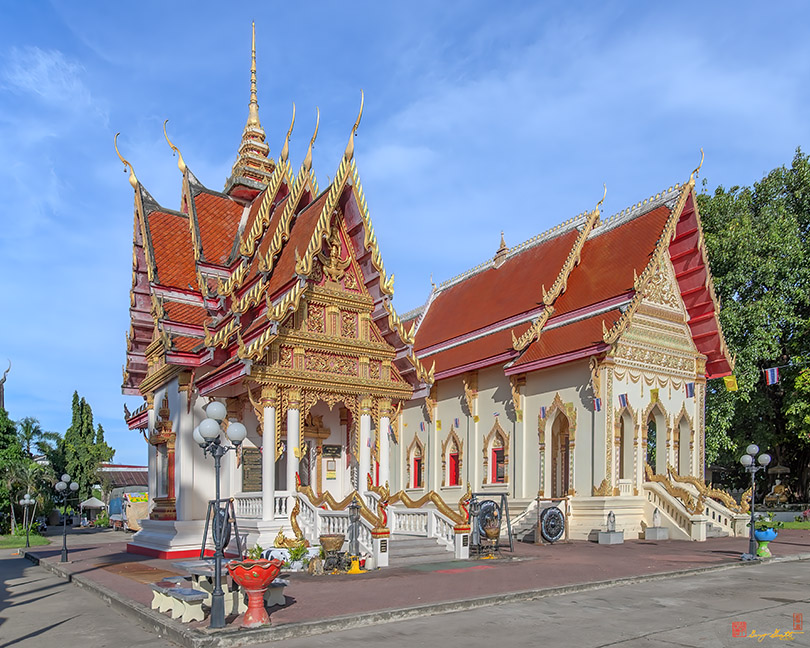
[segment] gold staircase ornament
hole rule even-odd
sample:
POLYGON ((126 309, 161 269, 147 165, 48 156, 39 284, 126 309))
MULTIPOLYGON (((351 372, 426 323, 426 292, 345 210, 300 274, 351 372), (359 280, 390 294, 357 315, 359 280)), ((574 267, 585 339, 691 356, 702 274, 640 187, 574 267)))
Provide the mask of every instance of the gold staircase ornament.
POLYGON ((735 513, 739 513, 743 512, 740 506, 728 492, 721 489, 713 488, 711 485, 707 486, 703 480, 695 476, 687 475, 679 475, 673 466, 668 464, 667 468, 671 478, 675 482, 688 483, 692 485, 697 489, 699 494, 705 498, 712 499, 721 503, 727 508, 735 513))

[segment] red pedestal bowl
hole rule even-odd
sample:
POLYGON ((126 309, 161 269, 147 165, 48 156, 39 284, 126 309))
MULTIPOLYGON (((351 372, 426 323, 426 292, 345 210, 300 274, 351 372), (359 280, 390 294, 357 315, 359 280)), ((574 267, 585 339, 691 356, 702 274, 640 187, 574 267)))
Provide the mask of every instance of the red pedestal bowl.
POLYGON ((249 628, 269 624, 270 620, 264 605, 264 594, 267 588, 280 572, 283 563, 276 559, 261 559, 253 560, 248 559, 240 561, 236 560, 231 561, 226 565, 234 581, 248 593, 248 608, 243 617, 242 626, 249 628))

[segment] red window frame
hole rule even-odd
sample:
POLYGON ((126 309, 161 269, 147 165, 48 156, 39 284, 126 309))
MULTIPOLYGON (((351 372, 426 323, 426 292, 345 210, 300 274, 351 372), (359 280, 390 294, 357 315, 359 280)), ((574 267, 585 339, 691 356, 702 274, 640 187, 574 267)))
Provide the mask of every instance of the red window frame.
POLYGON ((492 483, 506 483, 505 460, 505 450, 501 447, 492 449, 492 483), (502 468, 501 475, 498 475, 498 470, 499 464, 502 468))
POLYGON ((422 457, 414 457, 413 462, 413 488, 422 488, 422 457))
POLYGON ((456 486, 460 485, 459 464, 459 452, 448 454, 448 486, 456 486))

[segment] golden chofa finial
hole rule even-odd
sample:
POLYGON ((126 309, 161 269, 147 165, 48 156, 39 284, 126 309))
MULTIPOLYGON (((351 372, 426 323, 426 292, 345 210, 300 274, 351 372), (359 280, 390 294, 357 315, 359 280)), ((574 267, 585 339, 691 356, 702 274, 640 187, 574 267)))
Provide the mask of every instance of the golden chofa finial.
POLYGON ((316 124, 315 129, 310 141, 307 153, 304 160, 303 165, 308 172, 311 168, 312 164, 312 154, 314 143, 316 139, 319 129, 319 121, 320 117, 319 108, 316 107, 316 124))
POLYGON ((348 144, 344 153, 344 157, 348 162, 353 158, 354 150, 354 139, 358 127, 362 117, 364 104, 364 93, 361 88, 361 104, 358 116, 352 128, 348 144))
POLYGON ((702 166, 704 159, 704 152, 702 147, 700 150, 701 154, 701 158, 700 162, 698 166, 692 173, 690 176, 690 182, 694 183, 694 181, 698 174, 702 166))
POLYGON ((167 134, 166 125, 169 120, 165 119, 163 127, 164 135, 166 140, 173 152, 177 154, 178 158, 178 167, 181 173, 185 173, 187 167, 179 150, 170 140, 167 134))
POLYGON ((249 114, 247 122, 247 126, 253 126, 260 127, 256 86, 256 56, 255 33, 255 22, 252 22, 252 43, 251 66, 251 84, 249 108, 249 114))
POLYGON ((295 115, 296 113, 295 104, 293 101, 293 105, 292 118, 291 123, 286 135, 285 141, 280 154, 280 160, 283 162, 287 160, 289 155, 289 143, 295 122, 295 115))
POLYGON ((600 210, 601 207, 605 200, 607 191, 606 187, 606 183, 603 183, 603 185, 604 191, 603 196, 598 202, 596 206, 596 210, 600 210))
POLYGON ((134 173, 134 170, 132 166, 120 153, 117 146, 117 138, 120 134, 120 132, 114 136, 114 147, 117 154, 119 158, 124 165, 125 173, 128 167, 130 173, 129 178, 129 182, 133 188, 133 189, 137 189, 138 181, 134 173))

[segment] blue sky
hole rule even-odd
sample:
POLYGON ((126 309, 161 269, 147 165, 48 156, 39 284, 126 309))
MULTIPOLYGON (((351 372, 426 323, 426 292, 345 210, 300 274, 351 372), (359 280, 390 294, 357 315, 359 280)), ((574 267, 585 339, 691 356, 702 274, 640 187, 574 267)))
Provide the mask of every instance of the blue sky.
POLYGON ((396 274, 396 307, 401 314, 425 301, 432 276, 439 283, 494 255, 502 229, 512 246, 593 206, 609 187, 603 213, 610 215, 688 177, 704 147, 707 186, 750 184, 772 168, 789 162, 797 145, 809 149, 810 9, 805 3, 477 2, 473 0, 432 2, 184 3, 21 2, 0 1, 0 271, 5 289, 0 314, 0 364, 14 363, 6 385, 6 406, 12 418, 38 417, 46 429, 63 432, 69 424, 72 391, 87 398, 122 463, 145 463, 146 447, 140 435, 124 428, 120 388, 131 279, 132 191, 112 146, 114 133, 142 183, 165 207, 178 208, 181 176, 162 133, 163 119, 190 168, 204 184, 220 191, 232 165, 247 114, 251 20, 256 20, 260 115, 274 157, 280 151, 294 100, 299 111, 290 151, 294 166, 301 163, 319 105, 322 117, 314 164, 322 188, 335 173, 364 88, 365 112, 356 142, 356 156, 387 270, 396 274))

